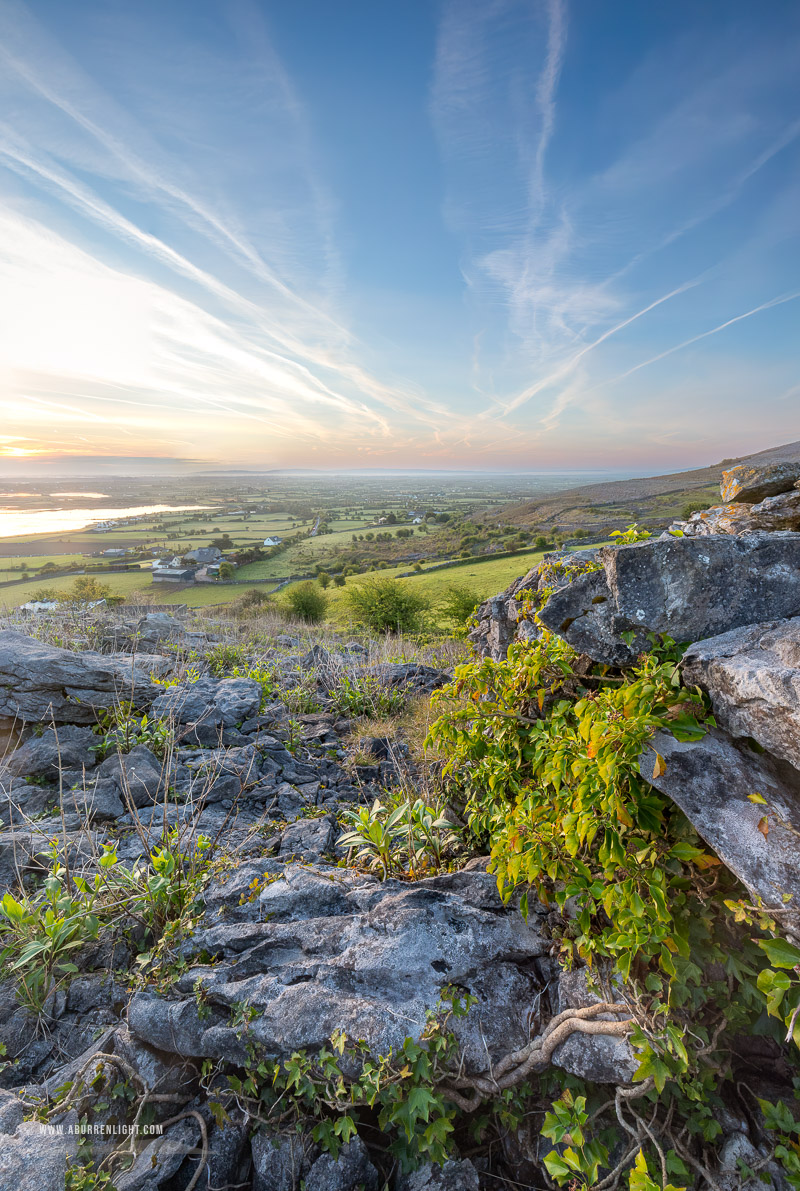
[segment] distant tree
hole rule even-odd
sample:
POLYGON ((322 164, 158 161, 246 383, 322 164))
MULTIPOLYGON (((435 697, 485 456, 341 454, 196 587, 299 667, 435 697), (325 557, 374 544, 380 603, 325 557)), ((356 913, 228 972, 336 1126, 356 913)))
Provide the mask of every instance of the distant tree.
POLYGON ((95 577, 88 575, 76 577, 70 590, 59 592, 56 598, 64 602, 74 602, 79 603, 105 599, 112 596, 111 588, 107 585, 99 582, 95 577))
POLYGON ((318 572, 317 580, 322 588, 325 589, 331 584, 331 575, 326 571, 322 570, 318 572))
POLYGON ((408 632, 418 630, 422 625, 423 614, 430 604, 423 594, 399 580, 388 578, 369 578, 348 588, 347 597, 350 608, 356 619, 377 632, 408 632))
POLYGON ((395 512, 390 512, 386 518, 386 523, 390 525, 397 525, 397 518, 395 512))
POLYGON ((539 551, 547 550, 552 545, 544 535, 538 535, 534 542, 534 548, 539 551))
POLYGON ((232 579, 235 573, 235 568, 231 562, 221 562, 219 569, 219 579, 225 581, 232 579))
POLYGON ((333 582, 335 586, 339 587, 343 587, 346 583, 346 579, 344 574, 340 573, 333 577, 333 582))
POLYGON ((328 597, 318 584, 312 580, 308 580, 292 585, 286 592, 284 598, 284 609, 291 617, 311 623, 319 623, 324 619, 328 604, 328 597))

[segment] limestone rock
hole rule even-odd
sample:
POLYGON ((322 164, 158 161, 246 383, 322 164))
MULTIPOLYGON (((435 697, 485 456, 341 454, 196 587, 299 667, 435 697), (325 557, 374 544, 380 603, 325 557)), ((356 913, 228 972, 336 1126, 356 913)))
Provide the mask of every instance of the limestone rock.
POLYGON ((178 996, 167 1000, 144 990, 134 995, 129 1011, 129 1027, 136 1036, 160 1050, 189 1057, 243 1057, 243 1043, 229 1023, 233 1007, 246 1002, 257 1011, 248 1036, 274 1056, 323 1045, 335 1029, 343 1029, 350 1038, 364 1038, 374 1052, 384 1054, 424 1028, 426 1011, 436 1008, 442 987, 450 982, 473 993, 479 1001, 455 1026, 463 1045, 468 1069, 485 1070, 488 1054, 500 1055, 529 1041, 529 1010, 538 986, 531 964, 550 949, 533 911, 527 923, 515 909, 502 905, 493 876, 480 872, 446 874, 410 885, 392 880, 383 883, 352 871, 289 866, 280 878, 265 885, 257 898, 214 921, 215 907, 228 904, 223 890, 207 897, 206 928, 198 930, 183 947, 190 969, 178 985, 178 996), (194 981, 200 975, 210 1016, 200 1019, 194 992, 194 981), (191 957, 204 952, 215 958, 214 967, 191 971, 191 957))
POLYGON ((800 768, 800 617, 737 629, 692 645, 683 657, 683 680, 690 685, 698 685, 708 691, 717 723, 734 736, 752 738, 773 755, 800 768))
POLYGON ((301 1136, 275 1136, 260 1132, 253 1135, 251 1142, 253 1166, 253 1191, 297 1191, 308 1173, 316 1147, 310 1148, 301 1136))
POLYGON ((33 736, 7 757, 1 768, 11 776, 44 777, 51 780, 58 780, 60 770, 85 767, 90 768, 95 766, 97 759, 91 747, 99 744, 99 737, 87 727, 64 725, 56 731, 49 729, 40 736, 33 736))
POLYGON ((737 501, 754 503, 789 491, 800 482, 800 461, 795 461, 758 467, 743 464, 724 472, 720 486, 721 495, 724 502, 737 501))
POLYGON ((479 1191, 478 1173, 470 1160, 449 1160, 443 1166, 427 1163, 414 1172, 399 1178, 397 1186, 399 1191, 479 1191))
POLYGON ((676 535, 700 537, 719 533, 736 534, 760 532, 794 531, 800 529, 800 491, 794 490, 766 498, 756 504, 732 503, 717 506, 692 514, 688 521, 673 523, 669 531, 676 535))
POLYGON ((179 1122, 151 1141, 141 1150, 131 1168, 115 1176, 114 1185, 117 1191, 154 1191, 163 1186, 169 1186, 171 1181, 187 1161, 196 1161, 200 1153, 199 1147, 200 1131, 197 1123, 193 1118, 179 1122))
POLYGON ((788 766, 776 764, 767 757, 736 746, 723 732, 713 729, 697 742, 679 742, 668 733, 658 732, 640 760, 641 775, 679 806, 704 840, 745 886, 768 906, 784 908, 783 893, 792 895, 795 904, 800 905, 800 868, 797 862, 797 841, 800 830, 800 773, 788 766), (657 776, 656 752, 664 759, 666 771, 657 776), (765 802, 752 802, 750 795, 759 795, 765 802))
POLYGON ((97 721, 97 711, 112 709, 118 702, 132 700, 138 705, 146 705, 152 697, 153 690, 149 675, 131 664, 91 651, 77 653, 55 647, 13 630, 0 631, 0 717, 16 717, 29 723, 91 724, 97 721))
POLYGON ((255 681, 244 678, 232 678, 220 680, 201 678, 196 683, 179 685, 166 690, 153 701, 152 716, 184 724, 203 724, 208 726, 230 728, 258 715, 262 694, 261 687, 255 681))
POLYGON ((364 1143, 359 1137, 355 1137, 342 1148, 336 1159, 330 1154, 322 1154, 313 1164, 305 1180, 304 1191, 353 1191, 358 1188, 362 1191, 378 1191, 379 1184, 377 1171, 371 1162, 364 1143))
MULTIPOLYGON (((0 1191, 63 1191, 67 1166, 77 1153, 78 1136, 69 1132, 49 1134, 40 1122, 25 1122, 19 1126, 13 1134, 4 1136, 0 1142, 0 1191)), ((76 1118, 74 1112, 64 1121, 65 1126, 75 1128, 76 1118)))
POLYGON ((534 620, 524 614, 526 594, 538 607, 550 589, 558 589, 571 583, 595 563, 597 552, 593 550, 578 551, 555 551, 544 555, 542 562, 514 582, 503 592, 478 606, 475 612, 475 625, 468 634, 468 638, 479 652, 497 661, 505 659, 510 645, 515 641, 536 640, 540 631, 534 620))
POLYGON ((447 672, 419 663, 410 663, 384 663, 366 668, 365 673, 374 678, 384 685, 391 688, 409 688, 420 691, 432 691, 451 681, 451 675, 447 672))
POLYGON ((98 796, 101 792, 101 783, 111 783, 124 805, 129 799, 136 808, 151 805, 163 791, 163 777, 161 764, 152 752, 143 745, 137 745, 126 755, 114 755, 107 758, 98 768, 98 796))
POLYGON ((600 663, 625 665, 621 632, 632 631, 635 635, 629 654, 639 651, 643 633, 668 634, 680 642, 695 641, 750 624, 800 614, 800 533, 761 533, 738 536, 716 535, 705 538, 661 538, 627 546, 603 548, 599 553, 606 578, 592 572, 553 594, 540 612, 542 623, 600 663))

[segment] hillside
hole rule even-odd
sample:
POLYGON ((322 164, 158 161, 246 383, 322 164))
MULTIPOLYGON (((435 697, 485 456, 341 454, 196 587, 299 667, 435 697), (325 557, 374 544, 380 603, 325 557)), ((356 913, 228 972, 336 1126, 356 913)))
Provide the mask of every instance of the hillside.
MULTIPOLYGON (((510 505, 503 509, 503 516, 507 524, 523 527, 538 527, 543 531, 585 529, 594 536, 619 526, 627 518, 652 528, 661 526, 678 517, 689 502, 701 508, 719 500, 718 486, 723 470, 744 462, 762 465, 800 460, 800 440, 750 455, 724 460, 708 467, 656 476, 587 485, 510 505)), ((488 525, 497 520, 497 510, 487 510, 481 520, 488 525)))

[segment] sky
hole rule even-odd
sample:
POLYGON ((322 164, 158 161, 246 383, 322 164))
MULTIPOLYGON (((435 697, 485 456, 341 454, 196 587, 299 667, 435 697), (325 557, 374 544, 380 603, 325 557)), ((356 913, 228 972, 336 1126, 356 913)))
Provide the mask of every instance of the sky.
POLYGON ((180 466, 657 471, 700 465, 800 438, 800 6, 793 0, 678 0, 666 6, 633 0, 408 0, 402 5, 363 0, 70 0, 0 0, 0 460, 26 465, 108 459, 180 466))

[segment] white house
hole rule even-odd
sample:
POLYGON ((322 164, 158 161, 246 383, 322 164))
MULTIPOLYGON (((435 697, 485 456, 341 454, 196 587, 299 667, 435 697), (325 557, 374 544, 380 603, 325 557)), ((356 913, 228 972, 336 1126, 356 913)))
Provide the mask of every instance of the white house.
POLYGON ((267 537, 263 543, 264 547, 273 547, 282 543, 282 539, 278 537, 267 537))

